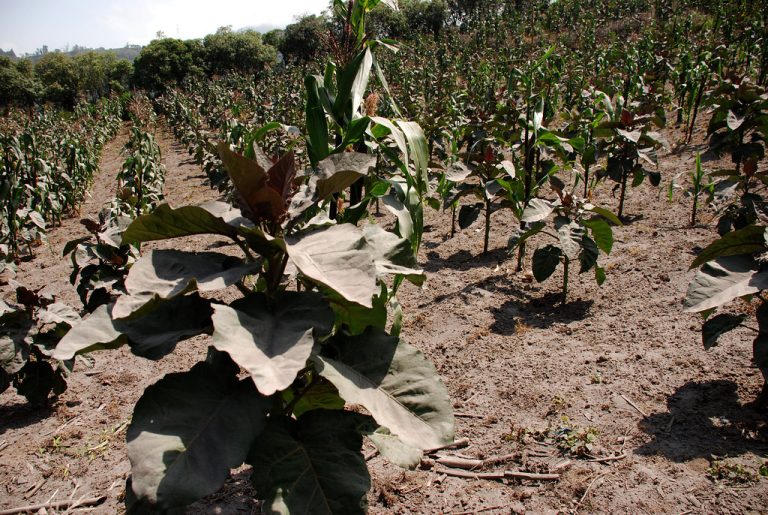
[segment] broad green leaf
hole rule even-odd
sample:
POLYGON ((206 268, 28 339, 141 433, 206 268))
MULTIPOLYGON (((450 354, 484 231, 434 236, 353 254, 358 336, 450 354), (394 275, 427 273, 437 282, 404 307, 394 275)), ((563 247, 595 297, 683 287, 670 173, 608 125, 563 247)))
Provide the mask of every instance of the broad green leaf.
POLYGON ((248 372, 259 391, 264 395, 269 396, 290 386, 300 370, 305 367, 316 338, 326 337, 333 329, 334 315, 332 310, 319 294, 312 292, 284 292, 270 303, 265 295, 258 293, 237 300, 229 306, 213 304, 213 346, 219 350, 228 353, 236 363, 248 372))
POLYGON ((596 283, 600 286, 605 282, 606 278, 606 273, 604 269, 598 265, 596 266, 595 267, 595 279, 596 283))
POLYGON ((198 253, 173 250, 150 250, 137 260, 130 270, 125 282, 125 287, 129 295, 124 295, 118 298, 112 311, 112 316, 116 318, 126 318, 148 304, 196 290, 206 292, 225 288, 239 281, 246 275, 256 272, 261 266, 257 263, 244 263, 241 259, 216 252, 202 252, 198 253))
POLYGON ((598 246, 596 245, 595 241, 590 238, 585 234, 582 239, 581 246, 581 252, 577 255, 581 266, 579 273, 583 273, 591 269, 597 265, 599 254, 598 246))
POLYGON ((364 514, 366 505, 366 495, 371 484, 365 461, 361 453, 362 439, 355 426, 353 414, 341 411, 313 410, 300 417, 297 421, 287 420, 284 424, 270 423, 253 444, 248 461, 253 467, 252 481, 260 495, 266 498, 262 509, 267 513, 323 515, 342 514, 364 514))
POLYGON ((376 165, 377 157, 371 154, 345 152, 338 154, 334 154, 318 163, 316 178, 317 199, 322 201, 334 193, 342 191, 351 185, 360 178, 368 175, 376 165))
POLYGON ((218 490, 229 476, 231 469, 240 466, 245 460, 253 440, 262 432, 270 402, 258 394, 250 381, 219 373, 210 363, 201 362, 187 372, 170 374, 146 389, 137 403, 126 435, 128 455, 132 466, 132 489, 138 499, 158 510, 166 510, 183 507, 218 490))
POLYGON ((683 312, 699 312, 720 306, 736 298, 756 293, 768 287, 768 271, 760 269, 758 263, 748 256, 737 256, 721 257, 707 263, 698 271, 689 285, 684 304, 683 312))
POLYGON ((26 320, 12 327, 3 327, 0 336, 0 368, 6 373, 10 375, 19 372, 25 365, 29 358, 29 346, 32 342, 32 338, 34 329, 31 321, 26 320))
POLYGON ((336 317, 336 322, 339 327, 344 326, 344 330, 353 335, 358 335, 365 331, 369 326, 379 327, 383 327, 387 324, 388 313, 387 309, 388 301, 388 291, 385 283, 381 282, 381 293, 373 298, 371 308, 364 307, 359 304, 352 302, 345 299, 332 290, 325 288, 321 288, 321 290, 333 309, 336 317))
POLYGON ((292 389, 288 389, 282 392, 285 402, 289 404, 294 402, 292 413, 294 417, 299 418, 306 412, 318 409, 337 410, 343 410, 345 406, 345 401, 340 396, 338 391, 333 384, 321 377, 316 377, 308 389, 301 392, 297 401, 294 396, 296 392, 292 389))
POLYGON ((383 229, 378 225, 372 224, 364 227, 362 232, 375 263, 377 275, 400 274, 416 285, 421 285, 425 280, 424 271, 413 268, 417 263, 409 241, 383 229))
POLYGON ((731 110, 729 110, 727 114, 727 118, 726 119, 728 128, 732 131, 736 130, 744 123, 745 119, 743 116, 738 115, 731 110))
POLYGON ((419 448, 404 443, 397 435, 393 435, 387 428, 381 427, 379 429, 367 435, 374 444, 381 455, 394 464, 403 468, 414 469, 420 464, 423 456, 423 450, 419 448))
POLYGON ((373 61, 370 49, 366 48, 361 51, 342 69, 338 69, 336 73, 338 78, 337 95, 333 107, 333 114, 339 121, 343 120, 348 123, 358 111, 365 93, 370 75, 372 65, 373 61))
POLYGON ((724 313, 716 316, 708 320, 703 324, 702 331, 702 338, 705 349, 709 349, 713 347, 718 343, 718 339, 721 335, 738 327, 746 319, 746 315, 737 315, 724 313))
POLYGON ((72 326, 80 322, 81 318, 76 310, 70 306, 65 304, 56 302, 47 306, 43 309, 38 310, 37 315, 38 322, 45 324, 65 324, 72 326))
POLYGON ((343 138, 340 144, 336 148, 333 152, 340 153, 345 153, 344 151, 349 147, 363 140, 365 134, 371 122, 370 118, 368 116, 364 116, 352 120, 345 129, 343 134, 343 138))
POLYGON ((219 202, 203 204, 199 206, 186 206, 175 209, 166 204, 161 204, 151 213, 137 217, 124 232, 122 238, 122 244, 131 244, 171 238, 204 234, 218 234, 232 238, 237 234, 237 225, 242 219, 238 210, 230 209, 223 211, 219 202))
POLYGON ((524 210, 521 219, 522 222, 531 223, 544 220, 554 211, 554 205, 550 202, 546 200, 538 198, 532 198, 524 210))
POLYGON ((554 225, 556 229, 560 243, 560 248, 568 259, 573 260, 577 259, 582 247, 582 240, 586 233, 585 228, 575 220, 571 220, 563 216, 557 216, 554 221, 554 225))
MULTIPOLYGON (((472 172, 466 165, 459 161, 452 164, 446 169, 445 174, 446 179, 453 182, 461 182, 471 175, 472 172)), ((514 168, 512 168, 513 174, 514 172, 514 168)))
POLYGON ((757 225, 749 225, 741 229, 727 233, 723 236, 703 249, 692 263, 690 268, 694 268, 703 264, 716 258, 744 254, 749 254, 762 251, 766 248, 766 242, 765 237, 766 231, 766 227, 757 225))
MULTIPOLYGON (((247 158, 230 150, 229 145, 220 141, 217 147, 219 154, 237 193, 237 198, 240 202, 239 206, 243 208, 249 217, 277 219, 285 212, 285 200, 282 193, 270 185, 270 174, 255 160, 247 158)), ((293 168, 293 152, 288 152, 270 169, 275 168, 289 170, 293 168)))
POLYGON ((380 329, 371 327, 362 335, 351 337, 340 334, 324 346, 322 355, 313 357, 317 371, 337 387, 341 395, 347 402, 364 406, 379 424, 388 428, 406 444, 422 449, 436 447, 452 441, 454 433, 454 422, 449 396, 434 367, 421 352, 398 338, 390 336, 380 329))
POLYGON ((613 244, 613 234, 610 225, 602 219, 596 217, 588 220, 584 220, 583 224, 591 230, 592 237, 599 248, 606 254, 610 254, 613 244))
POLYGON ((528 239, 542 231, 546 226, 545 222, 540 221, 530 224, 526 224, 526 228, 517 228, 510 237, 508 241, 508 249, 510 252, 518 247, 528 239))
POLYGON ((393 435, 389 429, 380 425, 371 417, 367 415, 357 415, 357 428, 359 432, 370 439, 374 444, 381 455, 391 462, 403 468, 412 469, 419 465, 423 456, 423 449, 411 446, 404 443, 397 435, 393 435))
POLYGON ((598 207, 588 203, 584 205, 584 210, 592 212, 604 218, 614 225, 619 226, 623 225, 619 218, 613 213, 604 208, 598 207))
POLYGON ((308 278, 336 291, 344 298, 368 308, 372 307, 371 297, 379 292, 376 282, 376 267, 371 255, 365 248, 365 240, 360 230, 349 223, 328 227, 305 234, 285 238, 286 246, 289 257, 300 271, 308 278))
POLYGON ((201 298, 195 293, 158 302, 153 310, 141 316, 125 320, 115 320, 111 313, 114 305, 102 305, 76 325, 64 336, 54 350, 53 357, 63 361, 72 359, 75 355, 99 350, 115 348, 127 343, 134 354, 151 359, 159 359, 171 352, 178 341, 210 331, 212 309, 209 301, 201 298))
POLYGON ((561 249, 553 245, 547 245, 543 247, 537 248, 532 257, 532 270, 535 278, 538 282, 542 282, 551 276, 554 272, 563 256, 561 249))

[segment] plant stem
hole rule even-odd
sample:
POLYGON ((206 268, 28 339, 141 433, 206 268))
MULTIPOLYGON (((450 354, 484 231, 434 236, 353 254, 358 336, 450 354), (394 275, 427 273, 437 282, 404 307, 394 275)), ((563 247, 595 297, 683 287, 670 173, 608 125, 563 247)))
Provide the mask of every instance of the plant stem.
POLYGON ((622 168, 622 178, 620 196, 620 200, 617 217, 622 220, 623 214, 623 210, 625 198, 626 188, 628 177, 628 172, 622 168))
POLYGON ((562 299, 561 304, 564 305, 567 303, 568 286, 569 270, 570 260, 567 256, 564 259, 564 272, 562 294, 562 299))
POLYGON ((487 255, 489 244, 490 225, 492 209, 491 208, 491 201, 486 199, 485 204, 485 225, 484 244, 484 248, 483 253, 487 255))

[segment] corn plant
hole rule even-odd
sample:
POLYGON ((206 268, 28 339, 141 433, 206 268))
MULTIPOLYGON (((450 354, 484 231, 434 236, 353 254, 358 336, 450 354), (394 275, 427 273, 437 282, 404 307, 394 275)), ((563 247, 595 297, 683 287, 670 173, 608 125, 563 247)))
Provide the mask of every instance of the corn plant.
POLYGON ((160 149, 153 135, 137 126, 131 128, 131 136, 126 146, 129 155, 124 162, 118 175, 118 198, 120 202, 119 213, 124 213, 134 217, 150 210, 163 199, 162 191, 164 182, 165 169, 161 161, 161 154, 160 149))

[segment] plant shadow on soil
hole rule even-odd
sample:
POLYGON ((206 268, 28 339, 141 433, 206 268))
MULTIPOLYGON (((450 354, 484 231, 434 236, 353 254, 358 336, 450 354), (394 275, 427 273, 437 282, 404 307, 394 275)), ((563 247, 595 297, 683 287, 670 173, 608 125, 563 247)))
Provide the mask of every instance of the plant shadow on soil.
POLYGON ((16 429, 36 424, 51 417, 54 411, 52 406, 42 407, 34 407, 23 401, 11 404, 0 406, 0 435, 11 429, 16 429))
POLYGON ((736 382, 725 380, 715 380, 700 382, 687 382, 667 399, 668 412, 653 414, 640 422, 639 428, 654 438, 634 451, 639 455, 650 456, 659 455, 678 463, 700 458, 709 458, 713 455, 724 456, 736 456, 749 452, 762 456, 768 456, 768 426, 765 416, 756 410, 751 404, 740 404, 736 382))
POLYGON ((490 250, 485 254, 475 255, 466 249, 462 249, 445 258, 441 257, 438 252, 432 251, 427 252, 427 260, 424 264, 424 270, 429 273, 436 273, 443 269, 462 270, 469 270, 474 268, 478 268, 495 266, 504 261, 507 257, 506 249, 499 248, 499 249, 490 250))
POLYGON ((507 336, 515 334, 518 321, 529 327, 543 329, 559 323, 566 324, 586 318, 589 314, 594 301, 578 298, 561 305, 561 293, 547 293, 540 297, 526 297, 522 299, 513 299, 506 302, 499 307, 493 310, 494 320, 490 330, 496 334, 507 336), (527 298, 527 302, 523 299, 527 298))

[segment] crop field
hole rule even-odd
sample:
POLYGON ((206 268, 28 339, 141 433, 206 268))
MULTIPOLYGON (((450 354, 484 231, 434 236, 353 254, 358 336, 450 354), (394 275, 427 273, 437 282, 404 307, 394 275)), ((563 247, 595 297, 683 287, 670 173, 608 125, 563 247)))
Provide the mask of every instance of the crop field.
POLYGON ((101 82, 86 79, 69 93, 48 83, 43 70, 0 60, 8 85, 0 93, 0 513, 102 513, 760 513, 768 510, 768 296, 768 212, 764 198, 768 179, 768 4, 756 0, 600 1, 333 0, 323 16, 306 16, 284 29, 263 35, 224 28, 201 40, 157 39, 144 48, 123 76, 106 66, 101 82))

